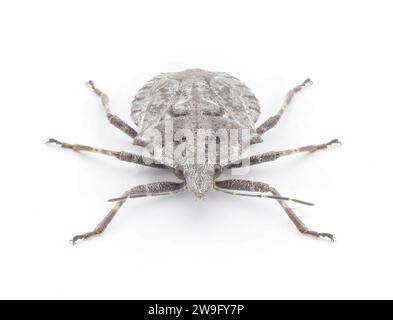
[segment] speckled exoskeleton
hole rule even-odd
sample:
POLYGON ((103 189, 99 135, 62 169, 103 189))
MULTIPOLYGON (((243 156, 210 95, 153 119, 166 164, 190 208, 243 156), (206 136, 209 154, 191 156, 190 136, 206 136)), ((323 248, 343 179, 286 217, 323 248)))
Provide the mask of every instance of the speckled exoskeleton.
MULTIPOLYGON (((134 144, 143 147, 149 144, 144 134, 152 128, 165 135, 165 123, 171 121, 174 132, 185 129, 193 134, 202 129, 211 131, 241 129, 249 129, 249 144, 262 143, 261 136, 277 124, 295 94, 312 82, 308 79, 288 92, 282 106, 277 113, 258 126, 255 125, 260 115, 260 105, 253 93, 238 79, 224 72, 213 72, 197 69, 192 69, 179 72, 160 74, 145 84, 139 91, 132 102, 131 117, 138 127, 137 131, 110 111, 108 96, 97 88, 92 81, 87 82, 88 87, 100 98, 109 122, 132 138, 134 144)), ((155 168, 172 170, 179 182, 165 181, 136 186, 125 192, 121 197, 109 200, 117 203, 93 231, 73 237, 72 243, 102 233, 128 198, 168 195, 185 191, 191 191, 200 199, 209 191, 214 190, 233 195, 262 197, 276 199, 300 232, 316 237, 324 237, 334 240, 333 234, 309 230, 287 205, 287 200, 309 205, 313 204, 282 196, 274 187, 262 182, 241 179, 219 180, 219 177, 224 170, 241 167, 245 164, 250 166, 274 160, 287 155, 303 152, 314 152, 340 142, 336 139, 326 143, 279 151, 273 151, 233 161, 222 162, 217 158, 213 159, 206 157, 205 161, 195 161, 195 153, 179 158, 174 158, 170 162, 122 151, 114 151, 61 142, 50 138, 48 142, 76 151, 87 151, 115 157, 121 160, 155 168)), ((174 147, 178 146, 183 142, 173 139, 174 147)), ((220 145, 220 140, 216 139, 214 143, 220 145)))

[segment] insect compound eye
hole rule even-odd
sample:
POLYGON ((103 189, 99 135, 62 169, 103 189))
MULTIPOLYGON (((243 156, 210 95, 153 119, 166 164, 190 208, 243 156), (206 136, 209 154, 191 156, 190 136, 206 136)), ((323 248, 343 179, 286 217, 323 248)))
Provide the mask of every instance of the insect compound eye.
POLYGON ((221 165, 216 164, 214 167, 215 173, 215 177, 218 177, 220 174, 221 176, 221 174, 223 170, 221 165))
POLYGON ((178 178, 183 179, 184 179, 184 173, 182 167, 179 166, 175 167, 174 172, 174 173, 178 178))

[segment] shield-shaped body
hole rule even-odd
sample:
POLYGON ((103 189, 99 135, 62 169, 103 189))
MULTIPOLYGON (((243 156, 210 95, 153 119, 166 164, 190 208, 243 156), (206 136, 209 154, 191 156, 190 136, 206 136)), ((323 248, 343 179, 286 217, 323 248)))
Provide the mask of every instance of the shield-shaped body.
POLYGON ((135 144, 146 144, 145 133, 152 129, 158 130, 164 138, 167 129, 166 125, 169 121, 175 134, 178 130, 188 130, 196 134, 198 130, 213 131, 211 137, 216 138, 218 130, 248 130, 251 143, 260 142, 260 136, 256 133, 255 125, 260 113, 260 107, 257 99, 248 87, 238 79, 224 72, 212 72, 199 69, 190 69, 179 72, 160 74, 145 84, 137 93, 132 103, 131 114, 132 119, 139 126, 138 135, 135 140, 135 144))

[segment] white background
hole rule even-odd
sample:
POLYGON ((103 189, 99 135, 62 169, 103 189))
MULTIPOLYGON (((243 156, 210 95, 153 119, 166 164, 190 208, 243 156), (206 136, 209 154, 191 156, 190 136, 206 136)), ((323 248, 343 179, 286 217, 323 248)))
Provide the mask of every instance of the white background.
POLYGON ((16 1, 0 3, 1 50, 0 55, 1 125, 0 298, 100 298, 161 299, 364 298, 392 298, 392 244, 393 215, 390 201, 392 186, 392 157, 391 146, 393 107, 392 102, 392 9, 389 1, 272 1, 268 4, 260 1, 16 1), (84 81, 91 79, 110 96, 113 111, 129 122, 130 101, 138 89, 148 80, 160 72, 175 71, 192 67, 228 72, 244 81, 255 93, 262 105, 262 120, 276 112, 289 88, 310 77, 315 84, 297 96, 277 127, 264 136, 265 142, 252 150, 256 153, 324 142, 336 137, 343 141, 343 146, 310 155, 297 155, 252 168, 247 177, 274 185, 282 194, 315 202, 315 208, 292 204, 294 210, 312 230, 335 233, 338 242, 319 241, 299 234, 275 200, 242 198, 212 192, 204 201, 198 201, 189 193, 168 197, 129 200, 103 235, 72 247, 68 242, 71 236, 91 230, 112 207, 106 200, 138 184, 173 178, 172 174, 96 155, 77 153, 45 145, 46 138, 52 137, 72 143, 79 143, 116 150, 138 151, 127 136, 108 124, 98 99, 85 88, 84 81))

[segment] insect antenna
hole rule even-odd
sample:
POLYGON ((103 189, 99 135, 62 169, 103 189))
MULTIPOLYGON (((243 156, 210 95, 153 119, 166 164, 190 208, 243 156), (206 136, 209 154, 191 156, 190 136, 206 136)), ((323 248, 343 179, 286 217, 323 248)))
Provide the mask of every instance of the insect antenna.
POLYGON ((314 206, 314 204, 309 202, 297 199, 295 199, 283 196, 267 195, 262 194, 242 193, 232 191, 224 190, 220 188, 215 187, 215 190, 229 194, 234 195, 244 196, 251 197, 267 198, 286 201, 292 201, 301 204, 310 206, 314 206))
POLYGON ((151 196, 158 196, 171 195, 179 192, 184 191, 184 188, 168 192, 152 193, 136 194, 132 194, 124 196, 108 199, 108 202, 113 202, 122 201, 131 198, 137 198, 151 196))

